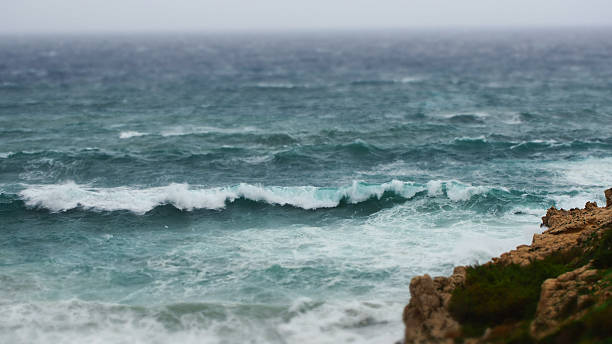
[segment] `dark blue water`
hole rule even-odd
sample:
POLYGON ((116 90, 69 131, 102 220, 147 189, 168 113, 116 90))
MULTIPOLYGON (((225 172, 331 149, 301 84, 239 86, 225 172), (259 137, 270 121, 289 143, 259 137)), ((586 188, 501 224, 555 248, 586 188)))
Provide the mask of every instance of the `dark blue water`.
POLYGON ((602 190, 612 185, 612 34, 611 30, 541 30, 501 31, 338 32, 334 33, 71 36, 1 36, 0 41, 0 309, 0 339, 11 343, 88 342, 120 343, 211 342, 297 343, 392 342, 402 336, 401 309, 409 299, 408 282, 414 274, 448 274, 454 265, 482 261, 531 240, 547 207, 581 207, 587 199, 602 202, 602 190))

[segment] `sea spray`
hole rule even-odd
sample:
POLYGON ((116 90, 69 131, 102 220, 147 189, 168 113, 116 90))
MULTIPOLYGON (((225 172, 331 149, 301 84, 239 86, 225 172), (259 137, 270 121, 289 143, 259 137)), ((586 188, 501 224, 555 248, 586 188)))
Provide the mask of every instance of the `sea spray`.
MULTIPOLYGON (((214 210, 221 209, 239 199, 281 206, 290 206, 307 210, 338 207, 344 202, 348 204, 357 204, 371 199, 378 200, 386 193, 407 200, 422 192, 426 192, 430 197, 443 196, 455 202, 470 200, 473 196, 486 194, 491 188, 483 186, 474 186, 456 181, 430 181, 424 185, 396 180, 380 184, 370 184, 356 180, 349 186, 335 188, 329 187, 302 186, 288 187, 255 185, 243 183, 233 186, 209 188, 174 183, 166 186, 144 188, 124 187, 103 188, 77 184, 71 181, 66 183, 46 185, 27 185, 18 193, 28 207, 38 207, 57 212, 78 208, 102 211, 128 210, 137 214, 143 214, 160 205, 169 204, 181 210, 208 209, 214 210)), ((495 189, 500 192, 511 193, 506 189, 502 187, 495 189)))

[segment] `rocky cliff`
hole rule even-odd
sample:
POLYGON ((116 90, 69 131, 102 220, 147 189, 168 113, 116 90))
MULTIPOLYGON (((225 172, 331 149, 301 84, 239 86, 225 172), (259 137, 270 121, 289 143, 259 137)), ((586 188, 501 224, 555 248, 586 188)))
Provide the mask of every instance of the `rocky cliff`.
POLYGON ((426 275, 413 278, 410 284, 411 302, 404 308, 403 319, 405 326, 405 343, 444 343, 463 342, 467 343, 510 342, 572 342, 584 339, 612 338, 611 304, 612 286, 611 258, 612 230, 612 188, 605 191, 607 207, 598 207, 596 203, 587 202, 584 209, 573 209, 567 210, 550 208, 542 219, 542 226, 549 227, 541 234, 535 234, 531 245, 522 245, 481 266, 457 267, 450 277, 432 277, 426 275))

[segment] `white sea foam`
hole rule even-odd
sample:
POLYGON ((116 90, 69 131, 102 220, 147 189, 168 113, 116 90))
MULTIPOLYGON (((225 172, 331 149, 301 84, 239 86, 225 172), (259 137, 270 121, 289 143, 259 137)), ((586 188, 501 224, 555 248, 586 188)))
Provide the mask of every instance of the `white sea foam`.
POLYGON ((394 79, 395 82, 404 83, 410 83, 422 81, 423 79, 422 77, 412 76, 405 76, 407 77, 397 78, 399 79, 394 79))
POLYGON ((259 164, 268 161, 272 160, 274 156, 270 154, 271 155, 263 155, 251 156, 243 158, 238 158, 238 160, 245 162, 249 164, 259 164))
POLYGON ((128 130, 130 131, 121 131, 119 135, 119 138, 122 139, 127 139, 133 137, 137 137, 147 135, 147 133, 140 132, 136 131, 128 130))
POLYGON ((587 193, 582 192, 575 195, 554 195, 550 197, 554 200, 554 205, 558 208, 567 209, 576 208, 580 208, 584 207, 585 203, 588 201, 598 201, 599 197, 595 198, 595 196, 587 193))
POLYGON ((69 182, 61 184, 41 185, 29 185, 19 193, 28 206, 46 208, 54 212, 58 212, 78 208, 106 211, 126 210, 142 214, 161 204, 171 204, 181 210, 206 209, 220 209, 225 207, 226 203, 230 203, 240 198, 282 206, 288 205, 305 209, 330 208, 338 206, 342 200, 352 203, 358 203, 373 198, 381 198, 384 192, 389 191, 410 199, 418 192, 423 190, 422 186, 411 183, 394 180, 384 184, 368 184, 356 181, 350 186, 342 188, 323 188, 311 186, 286 187, 254 185, 243 183, 230 187, 204 188, 191 187, 187 184, 171 184, 166 186, 146 188, 116 187, 112 188, 96 188, 69 182))
MULTIPOLYGON (((445 195, 452 201, 466 201, 477 195, 484 194, 491 190, 491 187, 485 186, 474 186, 454 180, 445 181, 443 180, 432 180, 427 183, 426 186, 429 196, 433 197, 445 195)), ((508 189, 501 187, 496 188, 508 192, 508 189)))
MULTIPOLYGON (((0 303, 0 308, 3 312, 3 318, 0 322, 0 326, 4 329, 3 336, 7 343, 35 343, 39 344, 56 343, 166 343, 170 342, 183 343, 219 343, 221 339, 208 329, 187 328, 181 331, 172 332, 165 328, 164 324, 155 318, 155 312, 149 311, 143 312, 123 305, 88 302, 76 300, 68 300, 56 302, 8 303, 4 302, 0 303)), ((193 317, 186 316, 178 321, 185 321, 185 326, 189 326, 189 322, 193 317)))
POLYGON ((455 182, 446 183, 446 190, 448 198, 454 201, 465 201, 469 200, 472 196, 487 193, 491 188, 484 186, 474 186, 468 185, 461 183, 455 182))
POLYGON ((543 140, 535 139, 537 140, 526 141, 522 141, 510 147, 510 149, 514 149, 530 143, 535 144, 544 144, 548 146, 552 146, 559 145, 558 141, 554 140, 543 140))
POLYGON ((612 185, 612 157, 598 158, 591 157, 586 159, 574 161, 556 161, 544 164, 547 169, 553 172, 554 176, 555 187, 549 197, 552 199, 556 207, 565 209, 574 208, 582 208, 587 201, 595 201, 601 204, 605 204, 605 200, 603 195, 603 191, 612 185))
POLYGON ((226 199, 233 194, 221 189, 199 190, 190 190, 187 184, 171 184, 167 186, 141 189, 124 187, 106 188, 94 188, 72 182, 62 184, 42 185, 30 186, 19 193, 25 199, 27 206, 46 208, 54 212, 64 211, 80 207, 87 209, 103 210, 107 211, 126 210, 142 214, 159 205, 167 203, 174 204, 177 208, 188 210, 196 208, 218 209, 224 207, 226 199))
POLYGON ((287 82, 260 82, 256 84, 256 87, 261 88, 273 88, 286 89, 290 89, 298 87, 301 87, 294 84, 287 82))
MULTIPOLYGON (((403 325, 396 314, 400 314, 404 303, 343 301, 319 303, 305 298, 300 298, 286 308, 290 318, 270 317, 264 311, 259 318, 251 318, 242 314, 239 307, 231 305, 211 305, 220 317, 210 317, 205 313, 187 310, 181 314, 163 307, 133 307, 117 304, 81 301, 77 299, 53 302, 0 302, 0 309, 3 313, 0 325, 3 329, 3 338, 9 343, 34 343, 38 344, 57 343, 217 343, 238 342, 248 337, 255 343, 392 343, 401 337, 403 325), (170 329, 163 319, 173 319, 170 329)), ((194 303, 194 310, 200 306, 194 303)))
POLYGON ((161 132, 160 134, 165 137, 172 136, 177 136, 198 134, 219 133, 226 134, 247 133, 254 132, 258 131, 258 128, 250 126, 230 128, 224 128, 208 126, 174 126, 176 127, 171 127, 161 132))
POLYGON ((516 215, 531 216, 536 218, 539 220, 542 215, 546 213, 547 209, 545 208, 534 208, 523 206, 516 206, 511 209, 508 213, 508 214, 512 215, 516 215))
POLYGON ((521 115, 517 113, 513 113, 509 114, 503 114, 504 118, 502 121, 503 122, 507 124, 515 125, 522 124, 521 115))
POLYGON ((460 112, 458 113, 445 113, 433 114, 430 116, 440 118, 449 119, 456 118, 464 116, 471 116, 475 117, 479 119, 484 119, 491 116, 490 115, 489 113, 481 112, 460 112))
POLYGON ((0 158, 4 158, 2 159, 10 157, 13 153, 11 152, 0 152, 0 158))
POLYGON ((603 188, 612 186, 612 157, 608 157, 606 158, 589 158, 581 161, 558 163, 552 163, 560 171, 563 178, 572 185, 586 187, 598 187, 603 188))
MULTIPOLYGON (((101 211, 127 210, 139 214, 143 214, 160 205, 170 204, 179 209, 190 211, 196 209, 221 209, 238 199, 242 199, 282 206, 287 205, 309 210, 313 209, 337 207, 342 201, 353 204, 363 202, 371 198, 380 199, 386 191, 408 199, 413 197, 418 193, 424 191, 431 197, 443 196, 455 202, 466 201, 476 195, 485 194, 492 189, 487 186, 474 186, 454 180, 447 181, 433 180, 424 185, 396 180, 380 184, 371 184, 355 181, 349 186, 337 188, 308 186, 267 186, 242 183, 234 186, 207 188, 174 183, 164 186, 144 188, 122 187, 102 188, 68 182, 60 184, 38 185, 28 185, 19 193, 28 207, 39 207, 48 209, 55 213, 77 208, 101 211)), ((495 188, 508 192, 503 186, 495 188)))
POLYGON ((278 325, 278 330, 288 343, 392 343, 401 338, 403 325, 398 319, 396 314, 400 314, 404 304, 400 302, 369 302, 349 301, 327 302, 316 307, 311 307, 312 301, 303 298, 297 300, 291 308, 298 313, 287 322, 278 325))
POLYGON ((430 181, 426 184, 428 193, 428 195, 433 197, 435 196, 439 196, 443 194, 443 181, 439 180, 433 180, 431 181, 430 181))
POLYGON ((466 137, 468 136, 462 137, 458 137, 454 138, 452 142, 462 142, 460 141, 467 142, 488 142, 486 136, 484 135, 479 135, 481 136, 471 137, 466 137))

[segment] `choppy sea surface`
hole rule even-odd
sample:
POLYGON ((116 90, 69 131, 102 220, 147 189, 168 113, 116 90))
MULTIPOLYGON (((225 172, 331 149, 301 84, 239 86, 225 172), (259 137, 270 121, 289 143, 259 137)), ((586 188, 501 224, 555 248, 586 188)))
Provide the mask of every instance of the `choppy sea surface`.
POLYGON ((582 207, 587 200, 603 201, 603 189, 612 186, 612 35, 611 29, 565 30, 363 32, 223 34, 0 36, 0 342, 15 343, 391 343, 402 337, 401 309, 409 300, 408 281, 417 274, 449 274, 454 265, 481 262, 531 240, 547 207, 582 207))

